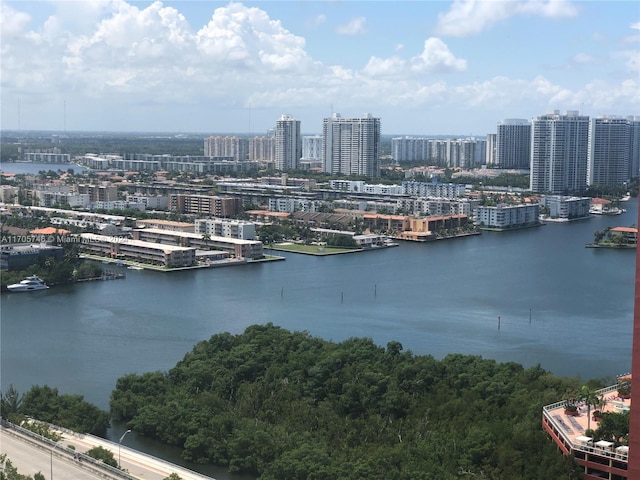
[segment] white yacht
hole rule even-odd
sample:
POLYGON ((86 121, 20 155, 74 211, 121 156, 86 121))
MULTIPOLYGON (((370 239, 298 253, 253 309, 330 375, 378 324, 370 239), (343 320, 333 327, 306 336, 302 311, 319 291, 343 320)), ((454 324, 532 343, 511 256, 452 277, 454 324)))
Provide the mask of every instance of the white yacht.
POLYGON ((12 284, 7 286, 7 290, 14 292, 32 291, 48 289, 49 288, 42 279, 40 279, 37 275, 33 275, 29 277, 16 284, 12 284))

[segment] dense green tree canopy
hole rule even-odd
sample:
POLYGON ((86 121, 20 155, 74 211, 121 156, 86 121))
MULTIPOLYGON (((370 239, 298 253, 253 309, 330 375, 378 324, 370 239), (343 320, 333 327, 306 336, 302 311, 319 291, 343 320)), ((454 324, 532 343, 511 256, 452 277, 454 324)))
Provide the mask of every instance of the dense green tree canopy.
POLYGON ((19 422, 21 417, 26 416, 57 425, 79 432, 92 434, 104 437, 110 422, 108 413, 85 401, 82 396, 67 394, 60 395, 57 389, 47 386, 39 386, 34 386, 22 396, 11 386, 0 396, 2 409, 2 418, 8 419, 15 422, 19 422))
POLYGON ((526 369, 514 363, 501 364, 474 356, 450 355, 440 361, 403 350, 400 342, 390 342, 386 348, 375 345, 371 339, 353 338, 337 343, 321 340, 304 333, 292 333, 269 324, 249 327, 242 335, 220 334, 196 345, 169 373, 130 374, 119 379, 110 399, 113 417, 126 421, 130 429, 182 448, 185 460, 226 465, 230 470, 256 473, 262 480, 288 479, 456 479, 461 478, 529 480, 581 478, 570 460, 563 457, 540 429, 541 406, 557 401, 569 387, 578 388, 577 380, 556 378, 539 367, 526 369))

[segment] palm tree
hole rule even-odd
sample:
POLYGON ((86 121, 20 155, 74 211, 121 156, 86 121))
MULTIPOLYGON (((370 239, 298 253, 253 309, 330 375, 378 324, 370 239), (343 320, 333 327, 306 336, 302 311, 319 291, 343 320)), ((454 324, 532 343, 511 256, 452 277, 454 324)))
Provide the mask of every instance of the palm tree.
POLYGON ((205 232, 202 236, 202 239, 205 243, 207 251, 209 246, 209 240, 210 242, 211 238, 210 234, 206 233, 205 232))
POLYGON ((587 385, 583 385, 581 389, 580 394, 581 394, 581 398, 586 404, 588 409, 587 414, 588 423, 587 430, 590 430, 591 412, 591 406, 596 406, 600 401, 599 397, 596 390, 592 389, 587 385))

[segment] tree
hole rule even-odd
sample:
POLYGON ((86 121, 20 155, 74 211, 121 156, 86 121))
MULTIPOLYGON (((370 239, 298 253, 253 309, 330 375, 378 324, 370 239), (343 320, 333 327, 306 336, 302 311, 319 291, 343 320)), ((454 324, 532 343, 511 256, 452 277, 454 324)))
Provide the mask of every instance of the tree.
POLYGON ((528 369, 514 363, 503 364, 473 356, 451 355, 441 361, 403 351, 401 343, 390 341, 384 349, 367 338, 351 338, 337 344, 312 337, 306 332, 290 332, 270 324, 250 326, 242 335, 220 334, 198 344, 168 373, 130 374, 118 380, 111 401, 112 413, 137 431, 181 448, 185 459, 203 463, 212 462, 234 470, 253 472, 266 480, 335 478, 376 480, 395 479, 459 478, 460 471, 483 473, 487 478, 573 478, 564 473, 568 465, 539 427, 540 406, 557 401, 559 391, 574 390, 573 398, 579 397, 577 380, 554 377, 539 367, 528 369))
POLYGON ((176 472, 172 473, 168 476, 163 479, 164 480, 182 480, 182 476, 181 478, 176 472))
POLYGON ((332 235, 326 238, 326 242, 328 246, 340 247, 355 248, 359 247, 357 243, 352 236, 343 234, 335 234, 337 235, 332 235))
POLYGON ((42 421, 58 425, 83 433, 88 433, 104 437, 109 424, 109 415, 97 407, 85 401, 82 396, 69 394, 59 395, 57 389, 46 386, 39 386, 35 385, 24 394, 19 412, 42 421))
POLYGON ((97 460, 102 460, 106 464, 118 468, 118 464, 111 451, 100 446, 97 446, 85 452, 85 454, 97 460))
POLYGON ((595 431, 594 436, 599 439, 613 442, 617 444, 628 444, 629 428, 629 412, 616 413, 612 412, 603 413, 598 429, 595 431))
POLYGON ((11 420, 14 416, 20 412, 22 401, 23 396, 21 396, 11 383, 4 394, 0 393, 0 414, 3 419, 7 420, 11 420))

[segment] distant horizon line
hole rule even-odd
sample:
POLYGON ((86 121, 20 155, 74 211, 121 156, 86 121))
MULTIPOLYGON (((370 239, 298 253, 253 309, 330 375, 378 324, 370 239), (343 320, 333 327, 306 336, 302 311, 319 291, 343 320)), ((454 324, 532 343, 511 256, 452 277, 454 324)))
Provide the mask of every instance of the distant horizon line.
MULTIPOLYGON (((245 136, 254 137, 267 135, 254 133, 240 132, 221 132, 211 133, 192 131, 193 132, 177 131, 129 131, 107 130, 68 130, 64 131, 58 130, 42 130, 34 129, 30 130, 18 129, 0 129, 0 135, 13 134, 11 135, 38 134, 54 134, 62 136, 73 134, 110 134, 133 135, 160 135, 185 136, 189 135, 194 136, 245 136)), ((474 138, 475 137, 486 137, 490 133, 481 134, 422 134, 400 133, 381 134, 381 136, 388 137, 421 137, 438 136, 474 138)), ((301 133, 301 136, 321 136, 321 133, 301 133)))

